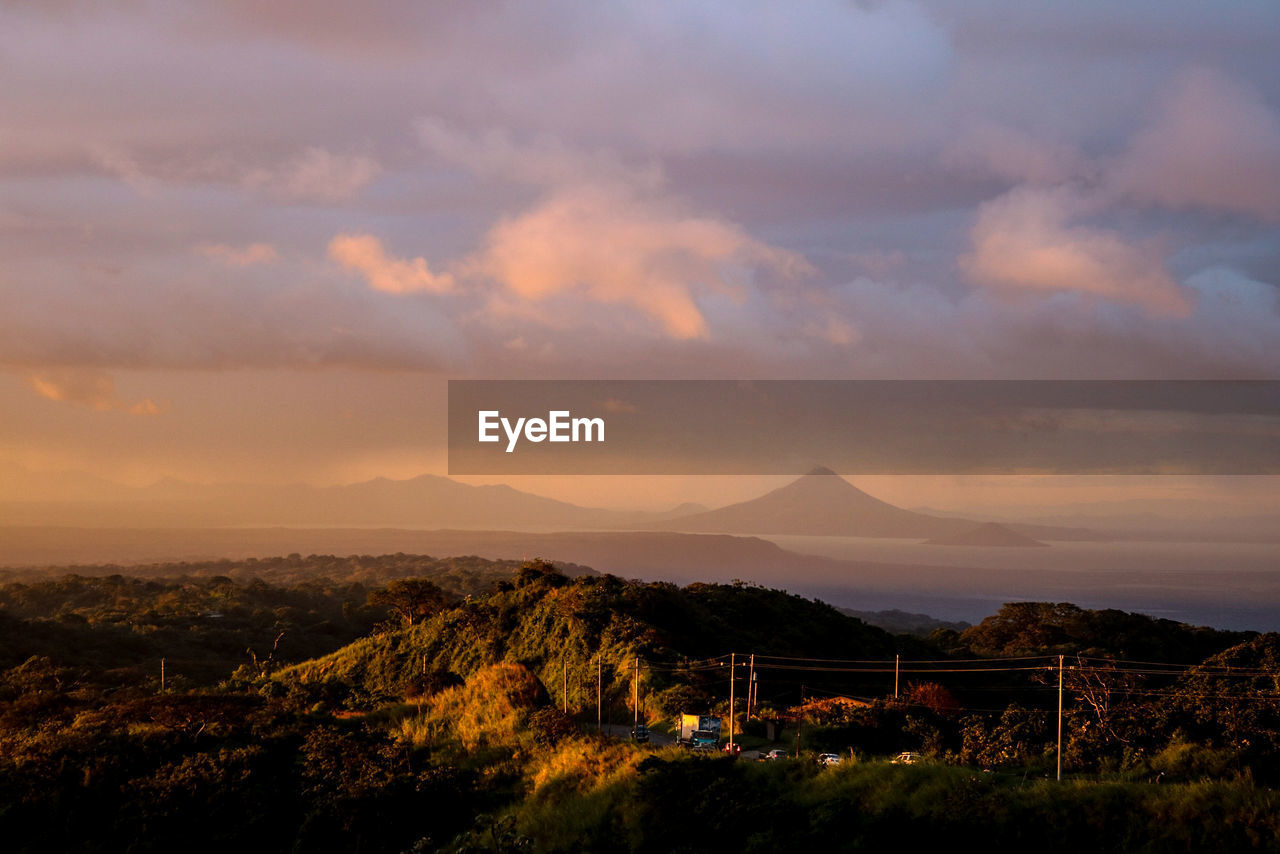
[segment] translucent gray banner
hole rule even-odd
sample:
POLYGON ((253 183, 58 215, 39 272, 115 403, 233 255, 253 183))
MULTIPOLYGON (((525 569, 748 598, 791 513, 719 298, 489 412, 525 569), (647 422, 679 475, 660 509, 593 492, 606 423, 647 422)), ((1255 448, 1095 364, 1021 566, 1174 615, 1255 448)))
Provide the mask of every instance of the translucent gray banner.
POLYGON ((1228 475, 1280 474, 1280 381, 469 381, 449 381, 449 472, 457 474, 799 474, 821 465, 844 474, 1127 474, 1228 475))

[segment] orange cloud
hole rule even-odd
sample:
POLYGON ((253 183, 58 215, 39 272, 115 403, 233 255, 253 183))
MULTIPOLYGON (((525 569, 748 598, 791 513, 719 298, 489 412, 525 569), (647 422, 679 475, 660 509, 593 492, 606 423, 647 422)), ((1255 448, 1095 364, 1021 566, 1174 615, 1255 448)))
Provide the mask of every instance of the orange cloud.
POLYGON ((387 293, 400 294, 416 292, 444 293, 454 289, 454 279, 449 273, 435 274, 430 270, 425 259, 418 257, 406 261, 387 256, 380 239, 366 234, 343 234, 335 237, 329 242, 328 255, 346 270, 360 273, 373 289, 387 293))
POLYGON ((708 290, 742 298, 742 282, 756 268, 770 268, 786 276, 811 270, 800 256, 751 239, 740 227, 714 218, 688 215, 669 199, 645 196, 625 184, 600 184, 563 187, 530 211, 495 225, 488 236, 488 246, 473 263, 474 270, 493 279, 522 300, 536 302, 560 295, 578 295, 595 302, 629 305, 654 318, 669 337, 680 339, 706 338, 709 327, 694 295, 708 290))
POLYGON ((100 412, 121 411, 136 415, 157 415, 162 411, 155 402, 148 398, 143 398, 131 403, 121 398, 110 375, 102 372, 81 370, 62 370, 31 375, 28 379, 32 387, 39 395, 48 399, 86 407, 100 412))
POLYGON ((436 119, 421 119, 416 126, 423 145, 441 159, 487 179, 514 181, 545 189, 544 199, 525 213, 498 221, 489 231, 485 247, 465 264, 466 274, 498 283, 503 291, 491 295, 488 305, 490 315, 515 315, 547 321, 579 320, 578 309, 589 304, 606 304, 635 309, 657 323, 668 337, 685 340, 708 338, 710 328, 698 299, 712 293, 743 301, 757 273, 766 272, 789 277, 813 272, 801 256, 757 241, 737 225, 717 217, 692 215, 665 187, 665 179, 658 163, 630 163, 612 151, 577 149, 549 136, 519 142, 500 128, 472 136, 436 119))
POLYGON ((1011 292, 1073 292, 1090 294, 1113 301, 1140 305, 1155 314, 1187 315, 1192 307, 1185 293, 1166 272, 1161 254, 1153 248, 1131 246, 1112 233, 1101 229, 1072 224, 1071 220, 1084 212, 1086 206, 1068 190, 1023 187, 982 205, 971 235, 974 250, 960 260, 967 277, 981 285, 1011 292))

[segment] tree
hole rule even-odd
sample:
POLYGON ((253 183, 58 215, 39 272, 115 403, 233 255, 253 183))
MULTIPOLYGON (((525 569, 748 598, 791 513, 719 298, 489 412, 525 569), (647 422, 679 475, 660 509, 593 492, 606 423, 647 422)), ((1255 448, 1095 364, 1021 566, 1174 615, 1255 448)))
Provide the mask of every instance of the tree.
POLYGON ((428 618, 441 610, 449 604, 449 597, 440 587, 429 580, 414 578, 392 580, 384 589, 375 591, 369 595, 369 605, 386 605, 398 615, 407 626, 411 626, 428 618))

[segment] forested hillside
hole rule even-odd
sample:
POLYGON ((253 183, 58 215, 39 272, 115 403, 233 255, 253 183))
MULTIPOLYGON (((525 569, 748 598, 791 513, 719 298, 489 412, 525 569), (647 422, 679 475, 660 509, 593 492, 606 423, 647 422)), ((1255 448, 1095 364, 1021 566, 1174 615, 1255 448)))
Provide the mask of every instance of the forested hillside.
POLYGON ((11 851, 225 851, 228 847, 303 851, 719 851, 727 845, 749 851, 863 850, 901 846, 905 826, 915 846, 937 847, 968 838, 990 845, 1070 852, 1085 841, 1101 851, 1276 850, 1280 827, 1280 639, 1057 603, 1013 603, 963 632, 942 627, 926 639, 886 633, 816 601, 744 583, 679 587, 590 574, 569 577, 541 560, 516 566, 396 555, 383 558, 282 558, 253 562, 270 573, 202 576, 203 568, 166 578, 70 575, 0 586, 0 833, 11 851), (718 716, 743 750, 738 761, 666 745, 679 713, 718 716), (650 726, 649 744, 627 738, 636 717, 650 726), (769 749, 791 758, 752 762, 769 749), (886 761, 906 750, 909 766, 886 761))

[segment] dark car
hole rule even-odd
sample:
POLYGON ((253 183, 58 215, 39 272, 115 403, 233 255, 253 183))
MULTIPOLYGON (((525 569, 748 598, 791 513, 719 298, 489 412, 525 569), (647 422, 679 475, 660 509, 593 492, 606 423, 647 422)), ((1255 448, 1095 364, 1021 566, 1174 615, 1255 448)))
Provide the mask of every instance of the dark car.
POLYGON ((638 724, 631 732, 631 738, 636 741, 639 742, 647 743, 650 738, 648 729, 646 724, 638 724))

